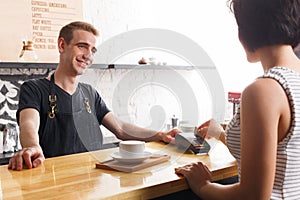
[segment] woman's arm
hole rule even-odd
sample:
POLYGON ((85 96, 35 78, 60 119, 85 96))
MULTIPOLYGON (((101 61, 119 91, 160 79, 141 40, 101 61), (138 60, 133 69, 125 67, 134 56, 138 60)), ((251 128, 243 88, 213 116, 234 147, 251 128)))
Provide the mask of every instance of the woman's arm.
POLYGON ((189 165, 175 169, 175 172, 185 176, 192 190, 203 199, 245 199, 270 199, 275 176, 278 135, 285 135, 289 127, 290 117, 289 103, 283 90, 277 82, 271 79, 259 79, 246 88, 242 95, 241 108, 241 176, 239 183, 228 185, 222 185, 210 182, 209 173, 202 167, 200 163, 189 165))

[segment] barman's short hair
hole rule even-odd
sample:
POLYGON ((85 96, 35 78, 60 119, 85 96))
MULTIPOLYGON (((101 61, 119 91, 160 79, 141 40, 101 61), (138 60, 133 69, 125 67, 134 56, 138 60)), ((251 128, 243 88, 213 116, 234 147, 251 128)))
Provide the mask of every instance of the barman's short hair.
POLYGON ((73 38, 73 32, 76 30, 83 30, 91 33, 95 35, 95 36, 99 36, 99 33, 97 29, 92 25, 86 22, 80 21, 75 21, 68 24, 61 28, 60 32, 59 33, 59 37, 57 38, 64 38, 64 39, 68 45, 73 38))

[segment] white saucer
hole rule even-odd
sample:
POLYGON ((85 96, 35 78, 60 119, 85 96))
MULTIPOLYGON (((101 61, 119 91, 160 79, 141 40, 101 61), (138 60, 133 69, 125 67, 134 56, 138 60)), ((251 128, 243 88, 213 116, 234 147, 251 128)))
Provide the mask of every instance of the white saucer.
POLYGON ((132 163, 138 163, 143 161, 148 158, 153 154, 149 152, 144 152, 134 157, 130 157, 126 156, 120 154, 120 152, 115 152, 111 154, 111 157, 116 160, 121 162, 132 163))

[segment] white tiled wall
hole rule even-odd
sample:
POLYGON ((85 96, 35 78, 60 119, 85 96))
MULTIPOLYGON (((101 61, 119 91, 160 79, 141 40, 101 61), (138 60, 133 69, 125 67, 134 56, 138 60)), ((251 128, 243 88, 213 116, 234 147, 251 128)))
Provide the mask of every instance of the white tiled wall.
MULTIPOLYGON (((208 87, 202 77, 193 70, 184 70, 180 69, 175 71, 160 69, 133 69, 88 69, 85 74, 80 77, 80 81, 88 83, 94 86, 98 91, 105 101, 108 107, 119 117, 125 121, 133 123, 143 127, 157 130, 166 130, 167 125, 171 123, 171 118, 174 114, 179 120, 194 126, 198 125, 211 117, 218 117, 222 116, 213 112, 212 97, 208 87)), ((107 141, 111 139, 109 131, 102 127, 102 129, 107 141)), ((219 121, 224 121, 224 115, 217 119, 219 121)), ((224 107, 224 110, 218 112, 226 112, 224 107)), ((222 113, 226 115, 228 113, 222 113)))

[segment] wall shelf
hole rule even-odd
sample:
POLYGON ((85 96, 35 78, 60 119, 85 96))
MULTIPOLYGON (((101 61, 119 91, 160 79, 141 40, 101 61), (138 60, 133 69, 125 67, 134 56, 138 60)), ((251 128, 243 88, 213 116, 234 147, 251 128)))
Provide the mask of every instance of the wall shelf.
MULTIPOLYGON (((90 67, 96 69, 158 69, 162 70, 163 69, 168 69, 175 70, 173 69, 180 70, 191 70, 196 68, 207 69, 215 69, 215 67, 213 66, 189 66, 169 65, 153 65, 123 64, 94 64, 90 67)), ((16 62, 0 62, 0 68, 3 69, 32 69, 54 69, 56 68, 58 63, 44 63, 16 62)))

